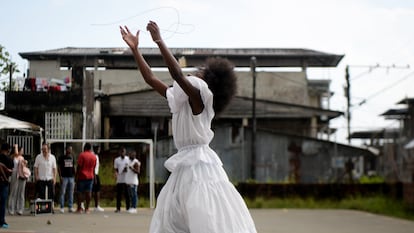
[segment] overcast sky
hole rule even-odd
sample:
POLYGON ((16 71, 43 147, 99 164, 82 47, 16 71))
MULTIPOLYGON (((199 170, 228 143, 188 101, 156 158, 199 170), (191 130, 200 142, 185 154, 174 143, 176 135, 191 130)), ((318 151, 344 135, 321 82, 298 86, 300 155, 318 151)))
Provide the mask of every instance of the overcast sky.
MULTIPOLYGON (((414 21, 414 1, 398 0, 292 0, 288 1, 272 0, 154 0, 148 1, 138 0, 38 0, 34 1, 16 0, 4 0, 1 6, 0 23, 1 27, 0 42, 12 56, 12 60, 18 63, 20 71, 28 68, 27 62, 18 55, 19 52, 41 51, 71 46, 76 47, 126 47, 119 34, 118 25, 129 25, 133 31, 141 29, 141 47, 155 47, 145 29, 148 20, 157 21, 169 47, 267 48, 306 48, 334 54, 344 54, 344 58, 336 68, 309 70, 309 79, 332 79, 331 89, 334 93, 331 103, 331 110, 346 111, 346 102, 343 89, 345 82, 345 66, 350 64, 352 107, 352 131, 379 129, 386 127, 399 127, 395 121, 384 120, 380 115, 388 109, 400 107, 395 104, 406 97, 414 97, 414 32, 411 28, 414 21), (371 70, 367 66, 381 65, 371 70), (364 104, 358 105, 365 100, 364 104)), ((346 142, 346 122, 344 116, 332 121, 331 125, 339 130, 336 139, 341 142, 346 142)))

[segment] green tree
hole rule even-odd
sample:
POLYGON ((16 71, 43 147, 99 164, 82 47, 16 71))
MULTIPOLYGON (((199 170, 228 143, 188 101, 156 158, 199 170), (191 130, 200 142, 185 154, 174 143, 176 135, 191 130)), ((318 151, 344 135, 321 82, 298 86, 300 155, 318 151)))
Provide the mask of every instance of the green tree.
POLYGON ((12 65, 12 71, 13 73, 17 72, 21 72, 17 69, 17 65, 16 63, 11 61, 9 52, 7 51, 6 50, 4 46, 0 45, 0 74, 5 75, 9 73, 10 71, 10 65, 12 65))
MULTIPOLYGON (((10 75, 10 69, 12 73, 20 72, 17 67, 17 64, 11 60, 9 52, 7 51, 6 50, 4 46, 0 45, 0 76, 10 75)), ((2 82, 2 86, 3 86, 2 90, 8 89, 9 83, 7 82, 2 82)), ((12 86, 13 84, 13 79, 12 81, 12 86)))

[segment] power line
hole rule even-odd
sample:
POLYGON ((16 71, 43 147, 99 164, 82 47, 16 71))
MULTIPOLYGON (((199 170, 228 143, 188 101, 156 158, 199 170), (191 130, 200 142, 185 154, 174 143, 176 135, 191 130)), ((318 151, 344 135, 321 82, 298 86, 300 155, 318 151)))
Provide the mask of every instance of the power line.
MULTIPOLYGON (((349 69, 352 67, 353 68, 369 68, 368 73, 374 69, 382 68, 387 70, 387 72, 391 69, 405 69, 410 68, 409 65, 403 66, 397 66, 394 64, 386 66, 380 65, 378 63, 374 66, 370 65, 346 65, 345 72, 345 78, 346 82, 345 91, 345 95, 347 99, 347 106, 346 117, 347 121, 348 141, 349 145, 351 141, 351 88, 351 81, 349 69)), ((360 74, 358 78, 359 78, 363 75, 361 74, 360 74)), ((364 100, 366 102, 364 99, 361 103, 363 104, 364 100)), ((366 74, 368 72, 366 72, 362 74, 366 74)), ((378 94, 380 93, 375 93, 378 94)))
POLYGON ((359 103, 359 107, 360 106, 364 104, 369 100, 375 97, 385 91, 388 90, 397 85, 401 82, 413 75, 414 75, 414 71, 404 76, 400 79, 393 83, 385 87, 380 90, 369 96, 359 103))

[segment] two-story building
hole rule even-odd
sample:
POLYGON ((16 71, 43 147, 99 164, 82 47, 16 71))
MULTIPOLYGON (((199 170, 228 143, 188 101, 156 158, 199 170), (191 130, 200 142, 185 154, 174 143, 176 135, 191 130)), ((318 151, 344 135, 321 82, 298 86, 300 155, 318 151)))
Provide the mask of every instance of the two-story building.
MULTIPOLYGON (((298 182, 328 182, 340 179, 343 174, 344 162, 349 157, 372 156, 369 151, 320 139, 336 131, 328 126, 331 119, 338 117, 343 113, 327 109, 331 92, 329 88, 330 80, 308 80, 307 69, 314 67, 336 67, 343 56, 304 49, 251 48, 247 49, 183 48, 171 48, 172 52, 183 67, 184 72, 191 72, 202 65, 207 57, 216 56, 225 57, 234 63, 238 78, 238 93, 227 109, 214 120, 213 127, 216 135, 211 145, 219 154, 232 180, 239 181, 250 179, 279 182, 290 180, 298 182), (256 57, 256 88, 253 89, 251 57, 256 57), (251 126, 255 120, 257 127, 257 132, 251 126), (251 98, 254 91, 256 98, 251 98), (255 102, 255 109, 251 108, 255 102)), ((21 56, 29 61, 29 70, 24 91, 6 93, 5 113, 45 126, 45 139, 58 138, 98 138, 111 139, 134 138, 150 138, 156 141, 156 159, 155 163, 157 180, 163 181, 168 174, 162 166, 165 159, 175 151, 171 137, 171 116, 165 99, 154 92, 145 84, 138 71, 130 50, 126 48, 65 48, 53 50, 20 53, 21 56)), ((168 84, 172 82, 158 49, 152 48, 141 48, 143 56, 147 59, 157 76, 168 84)))

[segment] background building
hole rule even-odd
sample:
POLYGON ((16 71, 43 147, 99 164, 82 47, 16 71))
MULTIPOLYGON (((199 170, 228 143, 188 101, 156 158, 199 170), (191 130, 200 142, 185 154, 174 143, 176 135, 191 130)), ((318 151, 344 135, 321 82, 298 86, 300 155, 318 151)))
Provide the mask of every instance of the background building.
MULTIPOLYGON (((323 182, 342 181, 345 173, 345 162, 352 158, 359 175, 366 173, 365 160, 373 154, 364 149, 341 145, 329 140, 331 135, 336 130, 329 127, 329 121, 341 115, 341 112, 330 110, 329 99, 332 94, 329 89, 330 80, 308 80, 306 70, 310 67, 336 67, 343 56, 304 49, 278 49, 274 48, 250 49, 171 48, 173 53, 182 66, 185 72, 191 72, 203 64, 207 57, 215 56, 226 57, 234 63, 238 76, 238 92, 227 110, 215 119, 213 126, 216 135, 212 145, 224 162, 224 166, 233 181, 242 181, 253 179, 259 181, 286 182, 323 182), (251 57, 256 57, 256 87, 254 90, 251 66, 251 57), (252 106, 253 101, 256 105, 254 112, 252 106), (257 128, 251 127, 255 123, 257 128)), ((166 101, 149 88, 140 76, 130 50, 125 48, 64 48, 54 50, 20 53, 22 57, 29 60, 29 70, 23 91, 6 93, 6 104, 5 113, 45 126, 45 139, 58 138, 103 138, 107 139, 138 138, 153 138, 156 142, 156 179, 162 182, 168 175, 162 164, 175 150, 171 136, 171 116, 166 101)), ((173 83, 157 48, 141 48, 143 55, 154 69, 155 74, 169 84, 173 83)), ((105 145, 107 150, 111 145, 105 145)))

